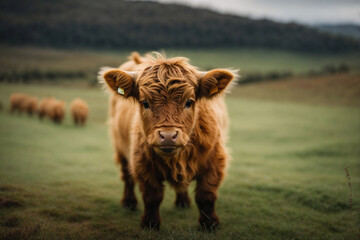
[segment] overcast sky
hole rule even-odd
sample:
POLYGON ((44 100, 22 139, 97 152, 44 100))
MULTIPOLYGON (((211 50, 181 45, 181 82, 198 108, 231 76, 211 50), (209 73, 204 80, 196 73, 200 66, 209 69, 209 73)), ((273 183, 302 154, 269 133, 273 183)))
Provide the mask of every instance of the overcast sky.
POLYGON ((175 2, 189 5, 197 7, 209 8, 217 11, 236 14, 240 15, 244 15, 255 18, 262 18, 264 17, 280 21, 295 21, 307 24, 330 23, 355 23, 360 24, 360 0, 157 0, 160 2, 174 3, 175 2))

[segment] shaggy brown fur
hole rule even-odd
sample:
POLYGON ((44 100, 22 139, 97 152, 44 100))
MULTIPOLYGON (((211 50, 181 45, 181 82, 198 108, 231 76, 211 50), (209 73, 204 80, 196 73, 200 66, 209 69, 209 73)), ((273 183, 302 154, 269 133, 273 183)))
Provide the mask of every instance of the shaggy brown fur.
POLYGON ((44 116, 46 116, 46 112, 49 107, 49 105, 52 103, 50 102, 56 99, 53 97, 48 97, 43 99, 42 99, 39 104, 37 112, 38 112, 38 117, 41 119, 43 119, 44 116))
POLYGON ((26 112, 30 115, 31 115, 36 112, 37 106, 37 101, 38 101, 36 97, 32 97, 22 93, 15 93, 10 96, 10 111, 13 112, 16 110, 17 110, 20 112, 26 112))
POLYGON ((66 102, 57 100, 51 102, 50 107, 47 112, 47 116, 55 123, 56 123, 60 124, 63 120, 65 115, 65 103, 66 102))
POLYGON ((83 100, 79 98, 77 98, 73 100, 70 106, 71 111, 74 122, 77 126, 77 124, 81 125, 85 125, 85 124, 88 114, 89 109, 88 108, 88 104, 83 100))
POLYGON ((10 112, 12 113, 17 110, 17 111, 21 112, 22 110, 23 102, 24 104, 26 97, 27 99, 27 95, 22 93, 15 93, 10 96, 10 112))
POLYGON ((24 105, 23 106, 24 111, 26 111, 31 117, 31 115, 36 113, 38 100, 37 97, 31 97, 29 96, 25 101, 24 105))
POLYGON ((40 119, 41 119, 45 116, 46 116, 54 122, 60 124, 62 121, 65 115, 65 102, 63 101, 56 100, 55 98, 51 97, 42 100, 39 105, 38 114, 40 119))
POLYGON ((147 56, 146 60, 137 65, 135 60, 131 60, 116 69, 105 68, 100 72, 99 80, 107 86, 113 94, 110 101, 110 126, 116 151, 116 159, 122 168, 122 178, 125 182, 125 189, 122 203, 124 207, 135 209, 137 202, 134 192, 135 179, 139 182, 145 209, 141 222, 141 226, 159 229, 160 223, 159 207, 164 195, 164 181, 168 181, 175 190, 176 194, 175 206, 186 207, 191 203, 187 191, 190 182, 196 179, 195 199, 200 212, 199 223, 205 229, 215 229, 219 224, 219 219, 215 211, 215 202, 217 198, 217 190, 224 176, 225 169, 228 156, 225 146, 226 125, 227 115, 222 92, 234 78, 234 73, 228 70, 213 70, 206 73, 200 72, 194 67, 189 64, 187 59, 182 57, 167 59, 158 53, 155 57, 147 56), (120 94, 116 93, 120 87, 120 94))

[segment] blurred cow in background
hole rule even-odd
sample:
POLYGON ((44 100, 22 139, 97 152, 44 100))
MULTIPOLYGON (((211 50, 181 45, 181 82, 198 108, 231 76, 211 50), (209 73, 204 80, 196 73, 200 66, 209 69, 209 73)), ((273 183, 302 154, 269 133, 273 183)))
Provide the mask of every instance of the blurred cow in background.
POLYGON ((10 96, 10 112, 12 112, 12 113, 17 110, 20 114, 22 112, 27 112, 30 116, 37 111, 37 101, 38 103, 37 97, 32 97, 26 94, 20 93, 15 93, 10 96))
POLYGON ((39 119, 43 119, 43 118, 46 114, 47 109, 50 107, 51 101, 55 100, 55 98, 53 97, 47 97, 43 99, 42 99, 39 104, 38 111, 37 110, 39 119))
POLYGON ((38 115, 41 120, 45 115, 55 123, 59 123, 60 124, 62 122, 65 115, 65 102, 63 101, 58 100, 52 97, 49 97, 42 100, 39 105, 38 111, 38 115))
POLYGON ((21 112, 22 110, 22 106, 24 103, 27 96, 26 94, 20 93, 15 93, 10 96, 10 112, 12 113, 16 111, 21 112))
POLYGON ((53 100, 55 101, 51 101, 50 107, 47 111, 47 115, 54 123, 58 123, 59 124, 63 121, 65 114, 65 102, 63 101, 57 100, 53 100))
POLYGON ((25 100, 24 104, 23 105, 23 110, 27 112, 29 116, 30 115, 31 117, 31 115, 36 113, 37 109, 38 99, 39 98, 35 97, 28 96, 25 100))
POLYGON ((76 125, 85 125, 86 119, 87 119, 89 110, 88 105, 85 101, 79 98, 75 98, 71 103, 70 107, 73 120, 76 125))

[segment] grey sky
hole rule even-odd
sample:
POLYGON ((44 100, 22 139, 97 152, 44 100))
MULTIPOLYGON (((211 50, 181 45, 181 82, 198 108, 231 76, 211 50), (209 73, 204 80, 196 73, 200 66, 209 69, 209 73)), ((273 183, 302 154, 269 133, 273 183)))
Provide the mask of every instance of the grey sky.
POLYGON ((295 21, 307 24, 322 23, 355 23, 360 24, 360 0, 158 0, 159 2, 170 3, 176 2, 193 6, 212 9, 220 12, 231 13, 240 15, 244 15, 255 18, 262 18, 264 17, 280 21, 295 21))

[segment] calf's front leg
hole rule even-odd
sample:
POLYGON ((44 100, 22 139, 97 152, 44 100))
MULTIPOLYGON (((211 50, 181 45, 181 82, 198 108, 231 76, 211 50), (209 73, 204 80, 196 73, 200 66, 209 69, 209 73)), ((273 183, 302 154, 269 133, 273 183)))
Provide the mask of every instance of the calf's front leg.
POLYGON ((195 192, 195 198, 200 214, 199 219, 200 227, 204 230, 215 230, 219 226, 220 222, 219 218, 215 211, 215 202, 217 198, 217 190, 220 184, 222 178, 220 174, 207 174, 197 179, 197 184, 195 192))
POLYGON ((144 213, 142 217, 141 223, 141 227, 143 228, 147 228, 157 230, 161 229, 160 228, 161 220, 159 210, 159 208, 164 196, 164 187, 162 183, 157 185, 157 186, 152 185, 146 182, 140 182, 140 189, 142 193, 142 196, 144 204, 144 213))

